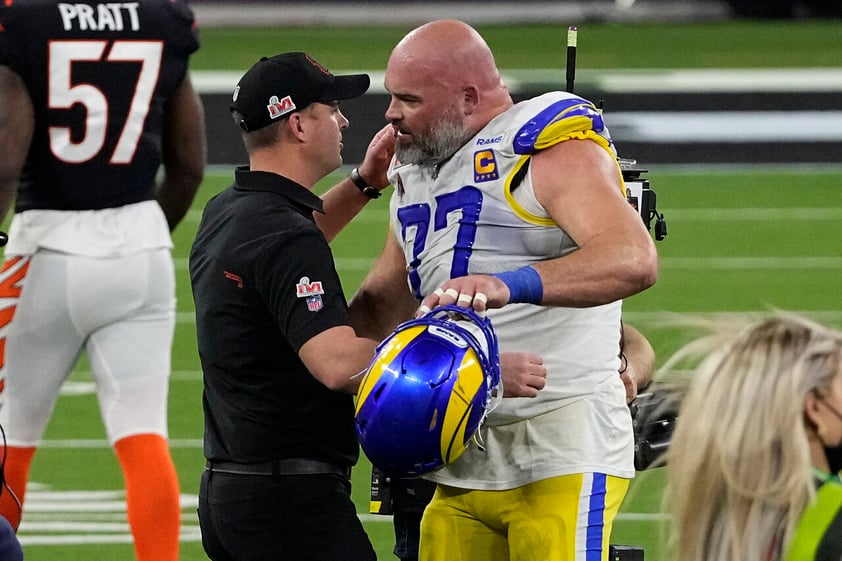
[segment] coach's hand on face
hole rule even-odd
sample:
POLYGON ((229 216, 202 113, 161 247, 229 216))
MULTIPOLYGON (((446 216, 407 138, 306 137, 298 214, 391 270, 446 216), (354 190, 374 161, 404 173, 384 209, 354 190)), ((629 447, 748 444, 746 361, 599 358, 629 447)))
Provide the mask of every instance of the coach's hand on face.
POLYGON ((360 176, 366 183, 381 191, 390 185, 387 175, 388 167, 394 153, 395 146, 396 132, 392 125, 386 125, 375 134, 368 146, 363 161, 357 169, 360 176))

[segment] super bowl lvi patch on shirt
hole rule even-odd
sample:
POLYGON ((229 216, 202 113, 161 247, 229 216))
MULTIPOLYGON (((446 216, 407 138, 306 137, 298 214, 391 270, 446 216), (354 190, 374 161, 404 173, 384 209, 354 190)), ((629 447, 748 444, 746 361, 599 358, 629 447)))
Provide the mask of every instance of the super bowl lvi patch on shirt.
POLYGON ((306 298, 306 302, 309 310, 313 312, 319 311, 323 306, 323 301, 321 296, 324 292, 321 281, 310 281, 309 277, 302 277, 296 287, 296 296, 299 298, 306 298))

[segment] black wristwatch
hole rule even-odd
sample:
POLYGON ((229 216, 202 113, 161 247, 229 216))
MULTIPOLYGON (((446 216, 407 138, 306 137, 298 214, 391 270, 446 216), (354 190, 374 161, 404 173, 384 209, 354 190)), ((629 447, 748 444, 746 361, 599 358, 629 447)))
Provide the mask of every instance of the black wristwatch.
POLYGON ((381 192, 374 187, 366 183, 359 173, 358 168, 353 168, 350 173, 350 179, 359 190, 367 197, 371 199, 376 199, 381 196, 381 192))

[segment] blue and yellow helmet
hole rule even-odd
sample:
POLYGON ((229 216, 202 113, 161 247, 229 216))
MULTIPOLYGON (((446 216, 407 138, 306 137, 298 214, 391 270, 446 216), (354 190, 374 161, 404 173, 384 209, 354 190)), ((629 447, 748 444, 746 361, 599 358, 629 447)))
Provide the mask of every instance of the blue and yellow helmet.
MULTIPOLYGON (((501 384, 497 339, 490 322, 470 309, 450 305, 435 309, 422 317, 403 323, 379 345, 358 390, 355 415, 357 432, 362 449, 374 466, 395 477, 417 477, 454 461, 463 453, 491 408, 493 392, 501 384)), ((502 387, 496 394, 502 396, 502 387)))

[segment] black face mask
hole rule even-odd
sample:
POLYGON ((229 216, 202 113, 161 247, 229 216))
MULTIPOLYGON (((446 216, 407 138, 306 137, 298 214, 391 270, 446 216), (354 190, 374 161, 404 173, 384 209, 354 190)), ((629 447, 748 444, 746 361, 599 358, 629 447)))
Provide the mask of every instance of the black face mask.
POLYGON ((842 472, 842 444, 835 447, 824 447, 830 470, 830 473, 835 474, 842 472))
MULTIPOLYGON (((825 453, 829 466, 831 474, 836 474, 842 471, 842 443, 832 447, 825 445, 824 447, 825 453)), ((818 399, 838 418, 842 421, 842 414, 834 407, 821 397, 818 399)))

